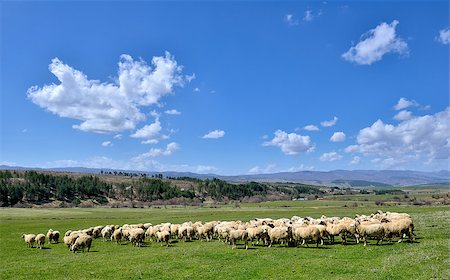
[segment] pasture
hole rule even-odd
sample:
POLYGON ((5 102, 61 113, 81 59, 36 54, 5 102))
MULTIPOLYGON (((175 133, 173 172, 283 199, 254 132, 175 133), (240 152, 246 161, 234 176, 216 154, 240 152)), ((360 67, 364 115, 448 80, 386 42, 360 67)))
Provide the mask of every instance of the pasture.
POLYGON ((212 208, 206 207, 178 207, 134 209, 90 208, 56 209, 28 209, 8 208, 0 209, 0 279, 214 279, 411 279, 450 279, 450 206, 404 206, 378 207, 371 201, 358 202, 357 207, 349 207, 345 201, 278 201, 212 208), (122 245, 95 239, 89 253, 71 253, 63 243, 46 245, 44 249, 27 248, 20 236, 24 233, 46 233, 49 228, 60 231, 63 235, 66 230, 75 230, 100 225, 150 222, 154 224, 164 222, 180 223, 185 221, 240 220, 246 221, 256 217, 289 218, 293 215, 319 217, 323 215, 352 217, 356 214, 371 214, 379 209, 386 211, 406 212, 412 215, 415 225, 416 243, 384 243, 378 246, 372 240, 367 247, 352 242, 347 245, 325 243, 323 247, 298 248, 275 245, 271 248, 250 245, 249 250, 244 250, 242 243, 233 251, 230 245, 217 241, 208 242, 204 241, 180 242, 173 240, 169 247, 162 247, 160 243, 148 242, 142 247, 133 247, 125 241, 122 245))

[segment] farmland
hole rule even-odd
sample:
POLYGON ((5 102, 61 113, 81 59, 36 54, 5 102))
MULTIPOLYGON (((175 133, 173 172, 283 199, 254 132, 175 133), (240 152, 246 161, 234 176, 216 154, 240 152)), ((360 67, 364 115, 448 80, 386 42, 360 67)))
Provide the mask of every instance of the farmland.
POLYGON ((353 208, 352 201, 282 201, 220 206, 202 207, 186 206, 136 209, 125 208, 113 209, 109 208, 31 209, 7 208, 0 209, 0 279, 104 279, 113 277, 117 279, 263 279, 304 279, 319 278, 348 279, 352 278, 383 279, 448 279, 450 275, 449 248, 450 238, 448 234, 450 215, 450 206, 415 206, 411 205, 377 206, 373 200, 358 200, 353 208), (96 239, 89 253, 72 254, 63 243, 47 245, 43 250, 27 248, 20 236, 24 233, 44 233, 50 228, 62 232, 99 225, 149 222, 153 223, 170 222, 225 220, 248 220, 256 217, 289 218, 293 215, 319 217, 323 215, 352 217, 356 214, 369 214, 378 210, 410 213, 414 219, 417 238, 415 243, 384 243, 378 247, 372 240, 366 248, 362 244, 336 245, 327 244, 318 248, 298 248, 275 245, 271 248, 260 246, 251 246, 246 252, 241 243, 235 251, 227 244, 217 241, 208 242, 195 240, 191 242, 178 242, 174 239, 169 247, 163 247, 158 243, 146 242, 145 246, 136 248, 124 242, 122 246, 96 239))

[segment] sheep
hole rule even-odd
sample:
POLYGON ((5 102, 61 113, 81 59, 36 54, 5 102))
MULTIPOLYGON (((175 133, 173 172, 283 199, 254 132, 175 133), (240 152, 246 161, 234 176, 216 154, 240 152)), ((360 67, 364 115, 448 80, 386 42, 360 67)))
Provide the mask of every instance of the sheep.
POLYGON ((66 246, 70 249, 70 248, 75 242, 78 237, 79 237, 80 233, 76 232, 70 232, 69 234, 64 236, 63 241, 66 246))
POLYGON ((398 243, 402 242, 404 236, 408 236, 409 241, 411 241, 415 239, 414 234, 414 225, 411 218, 403 218, 390 220, 384 217, 381 221, 385 231, 385 237, 390 239, 391 240, 393 236, 399 236, 399 238, 398 243))
POLYGON ((208 241, 212 239, 214 231, 214 222, 210 222, 198 227, 197 228, 197 232, 199 239, 204 238, 208 241))
POLYGON ((111 237, 111 235, 113 232, 114 231, 112 226, 106 226, 101 230, 101 234, 103 238, 103 241, 105 241, 111 237))
POLYGON ((180 224, 171 224, 170 228, 170 232, 172 237, 176 237, 178 236, 178 232, 180 227, 180 224))
POLYGON ((111 241, 115 240, 118 245, 121 240, 123 235, 122 232, 122 228, 119 228, 115 230, 111 236, 111 241))
POLYGON ((335 236, 341 236, 342 242, 343 245, 345 240, 344 234, 346 233, 346 227, 341 223, 335 223, 337 224, 331 223, 326 223, 326 229, 329 235, 331 244, 334 244, 334 240, 335 236))
POLYGON ((84 234, 80 234, 79 236, 71 247, 71 252, 72 250, 75 254, 81 247, 84 253, 85 246, 86 248, 87 246, 87 251, 89 252, 92 242, 92 238, 90 235, 84 234))
POLYGON ((131 245, 140 247, 143 243, 144 237, 145 237, 145 233, 143 229, 141 228, 133 228, 129 233, 128 240, 133 244, 131 245))
POLYGON ((304 246, 305 242, 308 248, 308 244, 307 241, 315 241, 317 248, 319 245, 319 243, 323 243, 320 232, 319 228, 318 228, 314 225, 300 225, 302 226, 295 227, 293 230, 293 237, 296 242, 298 247, 299 240, 303 242, 300 244, 304 246))
MULTIPOLYGON (((164 230, 156 233, 158 241, 161 242, 165 242, 167 247, 169 246, 170 236, 170 232, 166 230, 164 230)), ((160 245, 163 246, 163 244, 160 245)))
POLYGON ((92 233, 92 237, 95 238, 99 237, 101 234, 101 232, 104 227, 102 226, 96 226, 95 228, 94 226, 92 233))
POLYGON ((37 248, 38 248, 42 249, 44 244, 45 244, 45 240, 46 236, 43 234, 37 234, 35 240, 37 244, 37 248))
POLYGON ((56 243, 60 242, 59 241, 60 234, 59 231, 54 231, 51 229, 49 229, 46 236, 48 240, 49 245, 53 240, 56 243))
POLYGON ((292 227, 280 226, 276 226, 278 227, 271 228, 268 232, 269 237, 270 239, 270 243, 268 247, 271 247, 274 242, 281 242, 281 244, 284 240, 287 244, 290 240, 292 237, 292 227))
POLYGON ((194 235, 194 229, 192 226, 188 225, 181 225, 178 232, 178 237, 181 241, 182 240, 186 241, 187 239, 192 240, 192 238, 194 235))
POLYGON ((258 245, 260 240, 264 240, 268 239, 268 231, 269 227, 265 225, 260 226, 252 227, 247 228, 248 236, 248 238, 251 242, 253 246, 254 244, 254 239, 258 240, 256 244, 258 245))
POLYGON ((35 244, 36 235, 34 234, 23 234, 22 237, 27 245, 27 247, 33 248, 34 242, 35 244))
POLYGON ((247 251, 248 247, 248 234, 247 230, 238 229, 236 230, 233 229, 229 231, 229 236, 230 244, 232 245, 232 249, 236 248, 236 242, 239 240, 243 240, 245 244, 245 248, 247 251))
POLYGON ((357 221, 355 221, 356 230, 358 235, 362 238, 364 242, 364 246, 368 245, 367 244, 367 240, 366 242, 367 237, 375 237, 377 240, 377 246, 381 241, 381 244, 384 236, 384 228, 382 224, 380 223, 374 223, 370 222, 368 223, 357 221))

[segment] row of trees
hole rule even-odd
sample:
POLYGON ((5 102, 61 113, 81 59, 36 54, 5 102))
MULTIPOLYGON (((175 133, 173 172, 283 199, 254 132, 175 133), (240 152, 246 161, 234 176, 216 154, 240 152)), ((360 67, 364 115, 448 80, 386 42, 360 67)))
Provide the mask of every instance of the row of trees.
POLYGON ((290 187, 286 186, 272 186, 262 183, 254 182, 235 184, 218 179, 209 179, 203 180, 191 178, 182 178, 191 184, 187 187, 181 188, 173 184, 173 181, 156 176, 152 178, 144 177, 139 177, 127 183, 120 182, 115 184, 109 183, 94 175, 89 175, 78 177, 32 171, 18 172, 0 171, 0 206, 13 206, 19 203, 41 204, 57 200, 77 205, 82 200, 93 200, 101 204, 107 203, 109 199, 124 201, 136 201, 149 202, 159 200, 168 200, 176 198, 196 199, 203 200, 208 197, 218 201, 225 199, 230 200, 239 200, 245 197, 264 196, 275 193, 293 196, 297 196, 301 193, 308 194, 314 194, 320 192, 317 187, 301 186, 290 187))

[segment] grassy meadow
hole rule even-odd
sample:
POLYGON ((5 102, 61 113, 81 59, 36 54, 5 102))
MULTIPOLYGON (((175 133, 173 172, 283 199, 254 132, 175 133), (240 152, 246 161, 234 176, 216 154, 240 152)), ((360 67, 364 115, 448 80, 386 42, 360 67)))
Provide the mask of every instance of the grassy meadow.
POLYGON ((0 279, 326 279, 450 279, 450 206, 413 206, 409 205, 382 207, 375 205, 374 201, 358 201, 355 207, 345 201, 326 201, 282 201, 214 207, 178 207, 133 209, 89 208, 55 209, 32 209, 4 208, 0 210, 0 279), (242 244, 233 251, 230 245, 217 241, 207 242, 203 241, 181 242, 173 241, 169 247, 163 247, 158 243, 146 242, 145 246, 136 248, 125 242, 121 245, 96 239, 89 253, 71 253, 63 243, 46 245, 44 249, 27 248, 20 236, 24 233, 46 233, 49 228, 60 231, 63 235, 66 230, 74 230, 99 225, 150 222, 154 224, 164 222, 180 223, 186 221, 235 220, 248 220, 256 217, 289 218, 293 215, 319 217, 323 214, 329 216, 353 216, 357 214, 369 214, 379 209, 386 211, 408 212, 414 218, 417 239, 415 243, 384 243, 378 247, 373 240, 365 247, 360 244, 351 243, 345 246, 340 244, 330 245, 326 243, 323 247, 297 248, 275 245, 271 248, 260 246, 250 246, 249 250, 244 250, 242 244))

